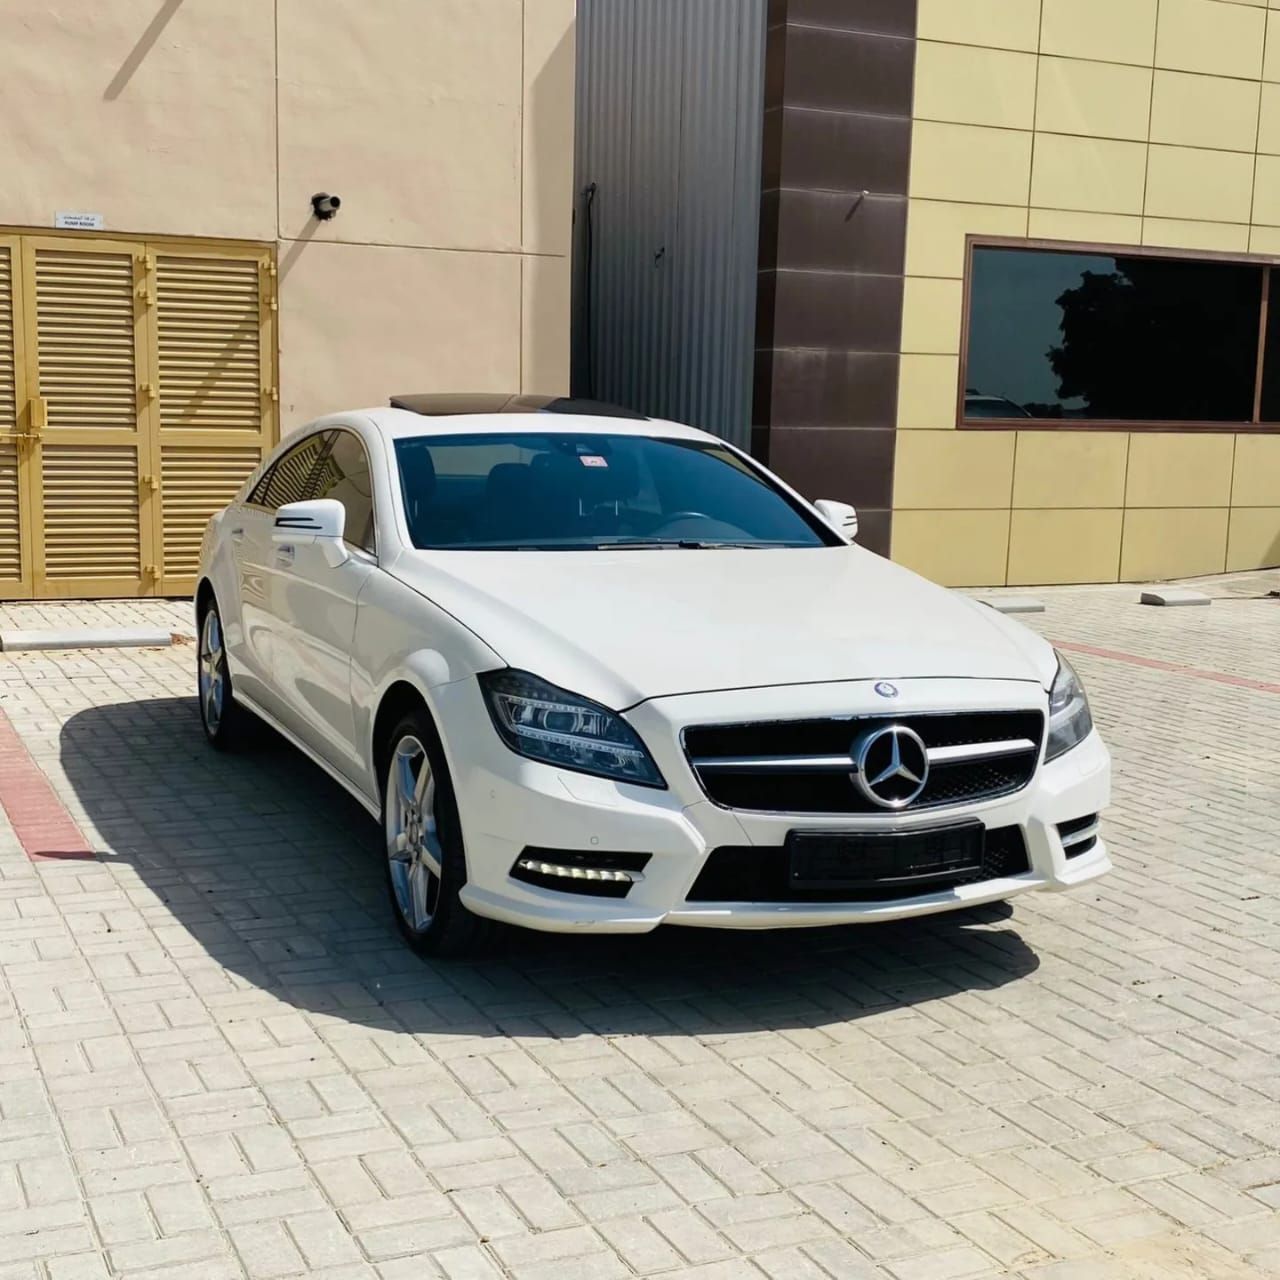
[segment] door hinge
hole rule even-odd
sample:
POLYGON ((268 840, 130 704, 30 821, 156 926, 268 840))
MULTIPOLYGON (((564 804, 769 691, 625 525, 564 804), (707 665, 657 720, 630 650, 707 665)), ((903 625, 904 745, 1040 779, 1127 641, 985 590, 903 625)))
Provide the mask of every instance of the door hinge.
POLYGON ((263 388, 262 393, 265 399, 274 402, 278 402, 279 398, 279 392, 278 387, 271 387, 263 388))
POLYGON ((143 574, 145 578, 154 580, 159 578, 159 569, 157 565, 153 564, 146 564, 143 569, 143 574))
POLYGON ((135 285, 135 295, 143 305, 151 305, 155 299, 152 283, 156 264, 154 255, 147 253, 135 259, 136 269, 141 278, 135 285))
POLYGON ((140 477, 140 482, 143 487, 154 493, 158 491, 160 487, 159 478, 154 475, 148 475, 140 477))
POLYGON ((155 384, 151 383, 145 383, 140 386, 139 391, 141 396, 150 401, 157 399, 157 389, 155 384))
POLYGON ((33 440, 39 436, 48 425, 48 403, 45 398, 38 396, 29 398, 27 416, 27 429, 19 434, 33 440))

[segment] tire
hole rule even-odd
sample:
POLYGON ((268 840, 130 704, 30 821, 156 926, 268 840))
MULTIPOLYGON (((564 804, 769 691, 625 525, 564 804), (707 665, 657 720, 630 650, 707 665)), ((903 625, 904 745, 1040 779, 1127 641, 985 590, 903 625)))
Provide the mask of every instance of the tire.
POLYGON ((207 741, 218 750, 234 750, 244 745, 246 737, 246 714, 234 700, 231 678, 227 662, 224 633, 216 600, 211 595, 199 615, 197 641, 197 697, 201 722, 207 741))
POLYGON ((437 735, 424 708, 407 712, 388 736, 382 754, 382 815, 387 889, 396 925, 407 944, 420 955, 428 957, 458 957, 474 950, 491 934, 490 923, 470 913, 458 896, 467 879, 461 827, 452 784, 437 735))

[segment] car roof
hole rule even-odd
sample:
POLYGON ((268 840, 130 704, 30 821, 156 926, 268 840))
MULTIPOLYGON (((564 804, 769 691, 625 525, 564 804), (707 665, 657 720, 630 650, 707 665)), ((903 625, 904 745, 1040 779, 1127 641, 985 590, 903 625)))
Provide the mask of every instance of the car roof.
MULTIPOLYGON (((659 418, 626 418, 576 411, 569 414, 534 410, 467 412, 425 415, 402 408, 380 406, 359 411, 378 430, 391 439, 430 436, 528 432, 542 434, 592 434, 674 438, 719 442, 718 437, 690 426, 659 418)), ((326 426, 330 419, 322 419, 315 426, 326 426)))

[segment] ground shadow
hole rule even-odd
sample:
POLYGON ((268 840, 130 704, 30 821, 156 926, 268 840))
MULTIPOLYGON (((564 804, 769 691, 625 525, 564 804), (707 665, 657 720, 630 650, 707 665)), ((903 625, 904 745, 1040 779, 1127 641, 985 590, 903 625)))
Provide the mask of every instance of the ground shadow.
POLYGON ((127 866, 182 929, 167 931, 166 944, 180 964, 204 964, 206 955, 240 979, 303 1009, 373 1026, 472 1035, 535 1034, 716 1033, 822 1026, 1008 983, 1035 971, 1039 961, 1008 921, 1005 905, 914 922, 852 928, 755 933, 668 929, 637 937, 561 936, 507 930, 492 951, 470 962, 424 962, 405 949, 390 923, 376 823, 328 777, 267 729, 246 754, 218 754, 202 741, 194 699, 159 698, 95 707, 74 715, 61 730, 61 765, 102 842, 101 860, 127 866))

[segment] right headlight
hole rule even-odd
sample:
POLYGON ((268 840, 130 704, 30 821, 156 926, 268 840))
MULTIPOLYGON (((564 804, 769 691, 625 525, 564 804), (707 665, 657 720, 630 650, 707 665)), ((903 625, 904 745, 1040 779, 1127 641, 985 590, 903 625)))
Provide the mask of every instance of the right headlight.
POLYGON ((1060 756, 1083 741, 1091 732, 1093 724, 1087 696, 1079 677, 1066 659, 1058 654, 1058 668, 1050 691, 1049 704, 1049 729, 1045 760, 1050 761, 1060 756))

